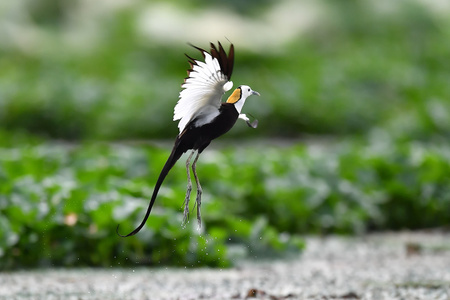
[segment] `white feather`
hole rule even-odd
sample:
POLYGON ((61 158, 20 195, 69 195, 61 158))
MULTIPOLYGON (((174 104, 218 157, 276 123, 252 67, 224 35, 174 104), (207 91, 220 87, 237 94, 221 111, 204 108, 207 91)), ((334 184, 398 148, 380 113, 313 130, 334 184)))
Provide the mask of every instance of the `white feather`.
POLYGON ((205 62, 195 60, 195 64, 185 82, 182 86, 183 90, 179 93, 179 99, 174 109, 174 114, 173 121, 180 120, 178 126, 180 133, 184 130, 187 124, 192 120, 197 117, 196 126, 200 126, 212 121, 219 113, 219 108, 221 104, 221 100, 224 93, 232 88, 233 83, 225 76, 220 68, 220 65, 217 59, 212 57, 209 53, 204 52, 205 62))

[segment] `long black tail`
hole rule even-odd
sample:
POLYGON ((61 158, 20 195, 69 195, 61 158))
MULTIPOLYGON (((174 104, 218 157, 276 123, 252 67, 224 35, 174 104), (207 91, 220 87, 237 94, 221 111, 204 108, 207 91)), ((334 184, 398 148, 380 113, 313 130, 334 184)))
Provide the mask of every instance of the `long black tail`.
POLYGON ((179 146, 179 139, 177 138, 174 146, 171 153, 162 170, 159 176, 154 189, 147 211, 140 225, 130 233, 126 235, 121 235, 118 230, 120 225, 117 226, 116 231, 117 234, 122 237, 128 237, 136 234, 142 229, 146 222, 150 214, 158 193, 161 186, 164 180, 171 169, 175 164, 184 152, 179 146))

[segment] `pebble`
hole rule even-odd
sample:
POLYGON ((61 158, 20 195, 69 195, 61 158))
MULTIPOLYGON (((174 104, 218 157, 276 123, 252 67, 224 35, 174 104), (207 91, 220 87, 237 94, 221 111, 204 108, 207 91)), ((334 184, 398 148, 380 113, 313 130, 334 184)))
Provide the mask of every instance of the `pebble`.
POLYGON ((104 299, 266 299, 274 300, 283 299, 377 299, 435 299, 450 300, 450 233, 429 231, 373 234, 360 237, 306 237, 306 248, 304 252, 284 260, 246 261, 236 262, 234 267, 227 269, 152 268, 114 269, 53 269, 13 271, 0 273, 0 299, 44 299, 48 300, 59 299, 89 300, 104 299))

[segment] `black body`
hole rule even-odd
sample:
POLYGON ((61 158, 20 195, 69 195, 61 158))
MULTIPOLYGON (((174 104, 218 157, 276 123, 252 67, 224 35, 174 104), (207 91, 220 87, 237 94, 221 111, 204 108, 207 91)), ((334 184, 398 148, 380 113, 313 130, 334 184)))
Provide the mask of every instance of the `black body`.
MULTIPOLYGON (((173 149, 160 174, 157 181, 146 213, 142 222, 135 230, 128 234, 122 237, 126 237, 134 235, 140 231, 145 224, 150 214, 160 188, 166 176, 181 156, 182 154, 191 149, 196 150, 200 153, 209 145, 212 140, 228 132, 234 125, 238 118, 239 114, 233 104, 229 103, 222 103, 219 109, 220 113, 212 122, 195 128, 196 119, 194 119, 187 125, 185 130, 177 136, 173 149)), ((119 226, 117 228, 118 231, 119 226)))

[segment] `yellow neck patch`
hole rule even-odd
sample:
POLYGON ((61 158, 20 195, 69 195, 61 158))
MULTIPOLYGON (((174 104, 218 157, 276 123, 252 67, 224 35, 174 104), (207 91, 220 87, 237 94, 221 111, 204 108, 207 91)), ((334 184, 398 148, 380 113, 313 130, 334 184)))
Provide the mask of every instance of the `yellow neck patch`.
POLYGON ((237 101, 241 99, 241 88, 236 88, 233 92, 229 97, 226 102, 228 103, 232 103, 233 104, 237 102, 237 101))

